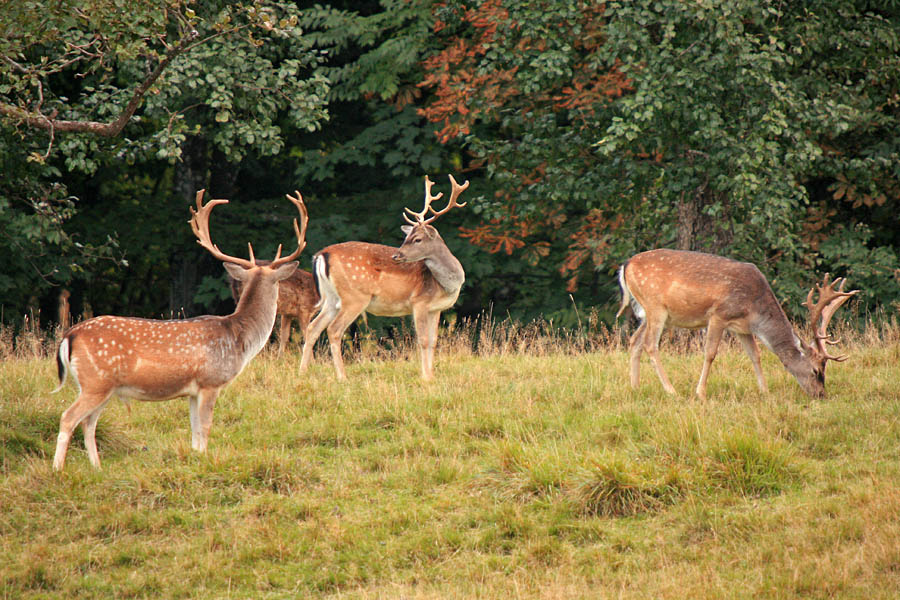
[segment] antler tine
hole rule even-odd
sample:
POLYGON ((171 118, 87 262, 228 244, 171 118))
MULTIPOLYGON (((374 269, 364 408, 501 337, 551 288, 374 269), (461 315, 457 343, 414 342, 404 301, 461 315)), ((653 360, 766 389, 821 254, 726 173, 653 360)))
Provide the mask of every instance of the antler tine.
POLYGON ((212 210, 216 205, 229 203, 227 199, 211 199, 204 207, 202 199, 206 189, 201 189, 196 194, 197 210, 191 207, 190 211, 192 216, 189 222, 199 244, 212 254, 216 259, 236 264, 246 268, 251 268, 256 265, 251 247, 250 251, 251 261, 224 254, 211 241, 209 230, 209 217, 212 210))
POLYGON ((270 266, 278 266, 291 261, 298 257, 306 245, 305 237, 308 223, 308 212, 301 195, 299 191, 295 190, 296 197, 286 194, 287 199, 291 201, 299 211, 302 226, 298 226, 298 222, 296 218, 293 221, 293 225, 298 244, 296 249, 289 255, 284 257, 280 257, 282 246, 279 244, 275 259, 270 266))
POLYGON ((405 212, 403 215, 404 219, 409 223, 413 225, 430 222, 424 220, 429 210, 433 210, 430 206, 433 201, 440 199, 443 195, 442 191, 436 195, 431 195, 431 190, 434 184, 426 174, 425 179, 425 191, 424 208, 419 213, 409 208, 403 209, 415 218, 415 220, 410 219, 405 212))
POLYGON ((816 346, 818 350, 826 359, 838 361, 846 360, 848 356, 832 356, 827 351, 826 344, 836 345, 839 340, 831 340, 827 332, 828 325, 838 309, 854 295, 859 293, 859 289, 845 293, 844 288, 847 278, 838 278, 829 282, 830 274, 826 273, 821 284, 816 284, 815 288, 811 289, 804 304, 810 312, 810 322, 813 328, 816 346), (819 293, 819 300, 813 305, 813 296, 816 289, 819 293), (836 291, 834 285, 838 286, 836 291))
MULTIPOLYGON (((433 214, 433 216, 423 222, 427 224, 432 222, 442 215, 446 213, 454 207, 464 207, 467 203, 458 204, 457 199, 461 193, 467 189, 469 185, 469 181, 467 179, 463 185, 458 184, 452 174, 449 174, 452 189, 450 198, 447 205, 439 211, 435 211, 430 205, 430 202, 426 206, 427 210, 430 210, 433 214)), ((440 194, 433 199, 438 199, 443 194, 440 194)))

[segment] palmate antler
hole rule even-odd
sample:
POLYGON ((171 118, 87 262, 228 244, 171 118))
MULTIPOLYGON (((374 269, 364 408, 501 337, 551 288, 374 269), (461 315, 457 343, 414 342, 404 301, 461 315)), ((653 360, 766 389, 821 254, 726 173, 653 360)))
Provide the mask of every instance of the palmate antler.
POLYGON ((431 189, 434 184, 427 175, 425 178, 425 203, 423 211, 417 212, 405 207, 406 212, 415 217, 415 221, 405 214, 403 215, 405 220, 412 225, 420 224, 429 224, 435 220, 440 216, 446 213, 454 207, 464 207, 467 203, 458 204, 456 201, 459 196, 469 185, 468 179, 463 185, 458 184, 452 174, 449 177, 452 187, 451 196, 446 207, 437 212, 431 206, 431 202, 439 199, 443 196, 442 192, 435 195, 431 195, 431 189), (434 215, 426 220, 425 218, 429 211, 434 215))
POLYGON ((840 340, 832 340, 826 332, 831 319, 838 309, 851 297, 860 291, 856 290, 844 292, 845 278, 839 278, 829 282, 830 274, 826 273, 823 280, 822 284, 816 284, 815 288, 811 289, 804 304, 810 312, 809 320, 814 332, 816 350, 826 359, 840 362, 846 360, 848 356, 831 356, 827 351, 827 344, 837 344, 840 340), (813 296, 817 289, 820 297, 817 302, 813 305, 813 296), (834 285, 838 286, 836 291, 834 285))
MULTIPOLYGON (((248 241, 249 260, 231 256, 220 251, 216 245, 211 242, 209 227, 209 217, 213 208, 218 205, 229 203, 227 199, 212 199, 204 206, 202 201, 205 190, 199 190, 196 194, 197 209, 190 207, 191 215, 190 224, 199 244, 209 251, 216 259, 238 265, 248 269, 256 266, 256 261, 251 244, 248 241)), ((295 190, 296 198, 289 195, 286 196, 297 208, 300 213, 302 227, 298 225, 297 218, 294 219, 293 226, 298 242, 297 249, 288 256, 281 257, 282 245, 278 246, 275 258, 269 266, 274 268, 293 260, 301 253, 305 246, 305 237, 308 221, 308 213, 299 192, 295 190)))

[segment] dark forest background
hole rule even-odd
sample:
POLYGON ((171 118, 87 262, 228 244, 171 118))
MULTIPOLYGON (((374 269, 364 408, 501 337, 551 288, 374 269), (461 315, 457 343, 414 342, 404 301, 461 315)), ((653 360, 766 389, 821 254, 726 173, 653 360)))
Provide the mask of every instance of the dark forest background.
POLYGON ((0 7, 0 311, 7 326, 35 317, 52 327, 61 290, 68 290, 73 314, 116 314, 155 317, 227 313, 233 308, 222 267, 197 245, 187 223, 196 190, 232 201, 212 218, 212 238, 229 254, 244 255, 248 241, 263 259, 291 240, 294 212, 283 195, 300 189, 311 212, 304 268, 313 252, 330 243, 354 239, 400 245, 403 206, 420 207, 426 173, 444 190, 448 173, 471 181, 467 207, 444 216, 437 226, 468 274, 455 314, 465 319, 488 311, 522 320, 541 317, 572 327, 590 309, 609 322, 618 305, 615 268, 634 252, 661 246, 714 252, 758 264, 790 314, 798 316, 807 290, 825 271, 850 279, 864 313, 897 314, 900 296, 900 1, 635 0, 630 2, 398 0, 315 3, 85 0, 52 3, 9 0, 0 7))

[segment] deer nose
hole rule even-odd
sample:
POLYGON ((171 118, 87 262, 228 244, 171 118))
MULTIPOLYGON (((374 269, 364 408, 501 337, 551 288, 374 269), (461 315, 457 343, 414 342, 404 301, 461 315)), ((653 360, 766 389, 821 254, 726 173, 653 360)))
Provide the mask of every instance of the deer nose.
POLYGON ((403 262, 404 258, 401 252, 398 251, 392 255, 392 259, 396 262, 403 262))

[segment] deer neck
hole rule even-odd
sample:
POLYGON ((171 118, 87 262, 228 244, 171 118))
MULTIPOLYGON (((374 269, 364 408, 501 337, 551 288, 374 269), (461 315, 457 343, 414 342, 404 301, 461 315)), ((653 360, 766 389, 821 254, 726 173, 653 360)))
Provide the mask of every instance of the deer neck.
POLYGON ((465 279, 465 274, 462 266, 458 259, 452 254, 445 244, 438 245, 433 253, 424 259, 425 265, 438 284, 448 293, 456 293, 460 290, 465 279))
POLYGON ((809 363, 809 357, 804 353, 803 344, 784 312, 773 297, 766 310, 760 311, 756 322, 752 328, 752 332, 779 358, 787 370, 795 376, 803 370, 809 363))
POLYGON ((228 318, 233 325, 233 331, 238 343, 238 347, 249 350, 251 358, 262 349, 270 336, 275 322, 277 303, 278 286, 263 281, 260 276, 245 283, 245 288, 234 312, 228 318))

